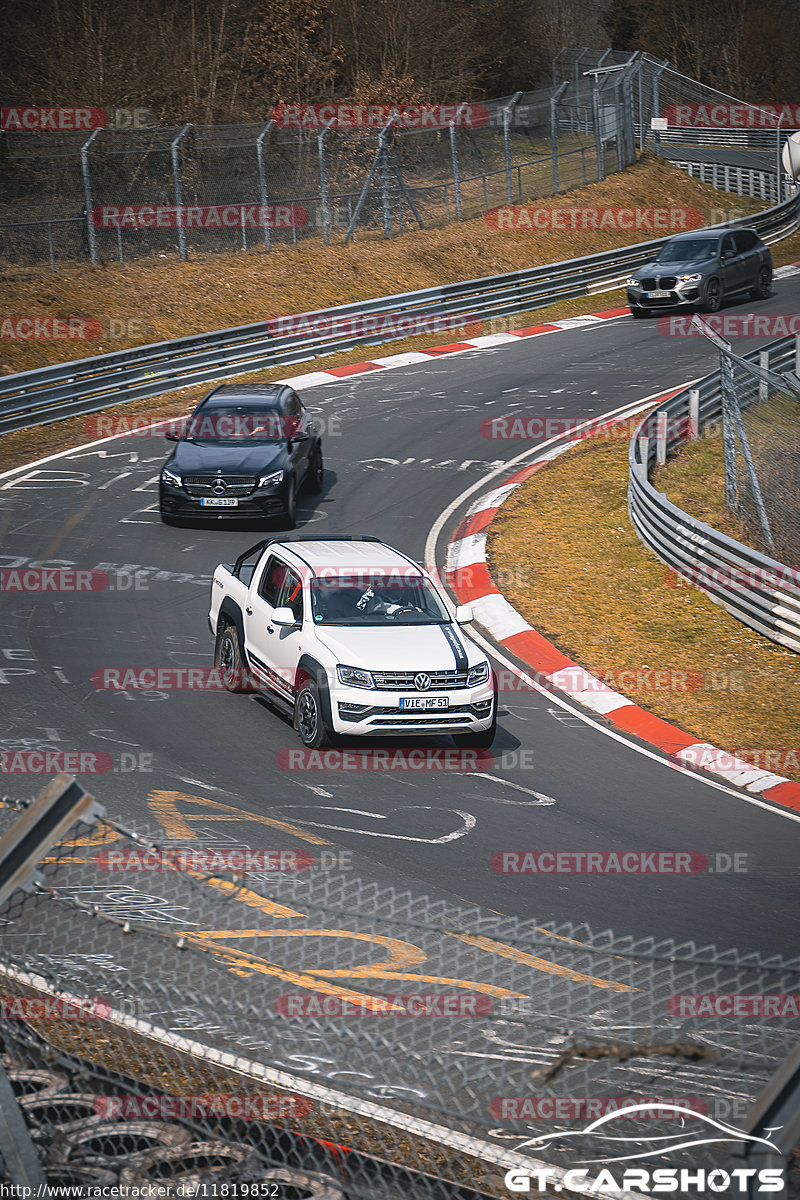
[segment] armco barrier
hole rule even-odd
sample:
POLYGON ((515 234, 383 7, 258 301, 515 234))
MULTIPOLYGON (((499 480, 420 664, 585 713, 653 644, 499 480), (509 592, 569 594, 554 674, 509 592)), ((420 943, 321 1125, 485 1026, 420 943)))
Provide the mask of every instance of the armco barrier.
MULTIPOLYGON (((388 340, 384 334, 299 333, 284 337, 269 336, 265 321, 140 347, 10 375, 0 381, 0 433, 46 423, 213 380, 300 361, 362 345, 374 345, 388 340)), ((519 271, 358 302, 305 314, 308 324, 378 315, 495 318, 524 312, 563 299, 591 294, 621 285, 631 270, 645 261, 669 239, 661 238, 588 256, 519 271)), ((767 242, 788 235, 800 225, 800 192, 756 216, 731 223, 755 227, 767 242)), ((754 187, 766 188, 766 181, 756 171, 754 187)))
MULTIPOLYGON (((659 414, 667 414, 667 430, 674 433, 667 440, 667 452, 684 442, 689 416, 689 394, 688 387, 651 411, 636 430, 629 448, 629 514, 640 540, 664 562, 694 582, 714 601, 722 605, 731 615, 770 640, 795 651, 800 651, 800 573, 730 538, 679 509, 649 483, 648 469, 656 454, 656 425, 659 414), (643 461, 641 437, 647 437, 647 462, 643 461)), ((696 385, 700 395, 699 430, 722 420, 720 371, 716 371, 696 385)), ((795 370, 796 338, 788 337, 769 344, 769 370, 776 372, 795 370)), ((757 364, 760 350, 744 357, 757 364)))

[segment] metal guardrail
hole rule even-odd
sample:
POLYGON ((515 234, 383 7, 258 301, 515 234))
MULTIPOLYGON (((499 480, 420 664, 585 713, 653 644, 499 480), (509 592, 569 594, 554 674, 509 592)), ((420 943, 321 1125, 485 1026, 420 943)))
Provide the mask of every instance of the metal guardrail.
MULTIPOLYGON (((691 391, 699 391, 698 431, 722 420, 721 378, 719 370, 653 409, 638 427, 630 443, 628 509, 633 526, 642 542, 666 564, 691 580, 735 618, 772 641, 800 652, 800 570, 792 569, 732 539, 679 509, 649 483, 648 470, 656 455, 656 434, 660 414, 666 417, 667 453, 685 441, 689 426, 689 400, 691 391), (642 456, 644 438, 648 438, 646 462, 642 456)), ((769 369, 775 372, 795 370, 798 351, 795 337, 786 337, 768 345, 769 369)), ((757 364, 760 350, 743 357, 757 364)))
MULTIPOLYGON (((668 238, 660 238, 600 253, 524 270, 357 302, 299 315, 315 333, 300 332, 284 337, 270 336, 265 321, 13 374, 0 380, 0 433, 47 423, 196 384, 285 364, 292 364, 364 345, 378 345, 405 335, 377 335, 364 326, 364 318, 388 316, 468 317, 490 319, 525 312, 559 300, 595 293, 622 283, 632 268, 657 251, 668 238), (360 320, 362 332, 342 334, 340 324, 360 320)), ((758 215, 731 223, 755 227, 767 242, 787 235, 800 225, 800 197, 799 193, 758 215)))

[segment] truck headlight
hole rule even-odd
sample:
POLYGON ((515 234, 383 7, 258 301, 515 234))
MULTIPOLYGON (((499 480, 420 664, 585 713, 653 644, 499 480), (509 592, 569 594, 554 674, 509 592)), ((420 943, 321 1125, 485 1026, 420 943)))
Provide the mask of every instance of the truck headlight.
POLYGON ((284 470, 279 470, 263 476, 259 478, 259 487, 275 486, 281 483, 284 477, 284 470))
POLYGON ((340 683, 349 686, 372 689, 375 686, 371 672, 355 667, 344 665, 337 665, 337 676, 340 683))
POLYGON ((162 469, 161 477, 164 482, 170 485, 178 487, 182 487, 182 478, 178 475, 166 467, 162 469))
POLYGON ((486 681, 489 675, 489 665, 487 660, 469 669, 467 677, 467 682, 468 686, 475 686, 486 681))

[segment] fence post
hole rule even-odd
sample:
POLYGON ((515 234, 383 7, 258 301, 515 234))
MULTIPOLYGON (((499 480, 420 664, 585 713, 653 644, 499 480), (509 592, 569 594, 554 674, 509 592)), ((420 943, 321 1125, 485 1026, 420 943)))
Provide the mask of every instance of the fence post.
POLYGON ((80 155, 84 189, 85 207, 85 215, 87 227, 87 237, 91 262, 93 266, 98 265, 98 260, 95 228, 92 222, 92 214, 93 203, 91 187, 91 179, 88 156, 89 150, 96 137, 100 134, 101 129, 97 128, 93 132, 81 148, 80 155))
POLYGON ((600 123, 599 82, 599 77, 595 74, 592 78, 592 104, 595 139, 595 145, 597 176, 598 181, 604 180, 605 176, 603 157, 603 148, 600 123))
POLYGON ((700 396, 699 389, 691 389, 689 395, 689 416, 688 439, 693 440, 698 437, 699 429, 699 400, 700 396))
POLYGON ((57 273, 55 263, 53 242, 52 233, 52 222, 48 221, 47 225, 48 231, 48 245, 51 270, 53 273, 57 273))
POLYGON ((333 117, 326 125, 317 138, 319 172, 320 184, 320 197, 324 244, 328 246, 330 239, 330 216, 328 204, 324 141, 326 136, 334 122, 333 117))
MULTIPOLYGON (((509 104, 503 110, 503 131, 507 202, 511 205, 513 198, 513 190, 511 170, 510 127, 512 112, 523 92, 517 91, 509 104)), ((555 61, 553 67, 555 73, 555 61)))
MULTIPOLYGON (((653 116, 660 116, 659 81, 659 76, 667 66, 669 62, 665 61, 658 66, 653 75, 652 89, 653 105, 653 116)), ((660 133, 657 129, 654 134, 654 148, 656 154, 660 154, 660 133)))
POLYGON ((649 458, 649 437, 641 434, 638 439, 639 450, 641 462, 646 476, 648 472, 649 458))
POLYGON ((391 204, 389 190, 389 167, 387 159, 386 133, 383 128, 379 134, 382 208, 384 236, 388 239, 392 237, 392 223, 391 204))
POLYGON ((187 249, 186 232, 183 217, 183 211, 184 205, 180 167, 179 146, 184 136, 192 127, 191 123, 186 123, 171 145, 176 213, 178 224, 179 247, 181 259, 187 261, 187 249))
POLYGON ((665 465, 666 461, 667 435, 667 414, 659 411, 656 415, 656 461, 659 466, 665 465))
MULTIPOLYGON (((759 401, 763 402, 767 400, 769 391, 767 378, 761 376, 759 379, 759 401)), ((770 356, 769 351, 759 351, 759 366, 765 371, 769 371, 770 367, 770 356)))
POLYGON ((268 198, 266 176, 263 149, 264 140, 272 128, 274 121, 270 120, 258 137, 256 143, 261 202, 264 224, 264 240, 266 250, 270 249, 271 237, 267 214, 268 198))
POLYGON ((734 409, 736 405, 733 363, 728 353, 720 347, 720 365, 724 467, 725 477, 725 495, 726 509, 730 512, 735 512, 737 505, 736 452, 734 427, 735 423, 734 409))
POLYGON ((795 365, 794 370, 795 374, 800 375, 800 335, 796 335, 795 340, 795 365))
POLYGON ((560 99, 568 85, 564 81, 554 92, 550 99, 551 145, 554 194, 558 194, 559 190, 558 140, 558 106, 560 99))
POLYGON ((462 212, 460 178, 457 146, 455 128, 457 122, 461 111, 467 105, 463 104, 458 108, 454 117, 449 123, 449 128, 453 174, 454 191, 457 221, 462 221, 462 212))

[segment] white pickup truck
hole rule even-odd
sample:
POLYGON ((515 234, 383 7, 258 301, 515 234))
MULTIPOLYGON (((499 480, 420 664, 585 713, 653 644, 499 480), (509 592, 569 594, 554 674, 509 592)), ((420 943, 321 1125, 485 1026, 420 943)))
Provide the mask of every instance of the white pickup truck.
POLYGON ((263 540, 240 555, 234 564, 217 566, 212 580, 209 625, 216 640, 215 663, 226 689, 233 691, 268 691, 288 712, 303 744, 311 749, 326 745, 333 734, 356 736, 450 734, 458 746, 484 749, 491 745, 496 730, 497 694, 493 671, 484 653, 462 633, 460 626, 472 620, 472 609, 460 605, 454 612, 421 565, 373 537, 321 537, 263 540))

